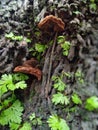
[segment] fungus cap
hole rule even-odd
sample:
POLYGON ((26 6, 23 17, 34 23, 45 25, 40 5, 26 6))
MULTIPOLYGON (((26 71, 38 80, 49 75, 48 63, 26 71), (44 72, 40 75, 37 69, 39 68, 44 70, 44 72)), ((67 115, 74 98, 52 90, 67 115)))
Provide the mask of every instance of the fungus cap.
POLYGON ((15 67, 13 71, 16 72, 20 72, 33 75, 36 77, 37 77, 38 80, 41 80, 42 73, 41 70, 36 67, 35 64, 37 64, 37 61, 33 58, 31 58, 31 59, 24 62, 23 65, 15 67))
POLYGON ((64 30, 65 25, 61 18, 57 18, 56 16, 50 15, 48 16, 47 16, 42 20, 40 21, 38 25, 39 29, 43 30, 44 31, 48 31, 52 29, 52 30, 56 32, 60 32, 64 30))

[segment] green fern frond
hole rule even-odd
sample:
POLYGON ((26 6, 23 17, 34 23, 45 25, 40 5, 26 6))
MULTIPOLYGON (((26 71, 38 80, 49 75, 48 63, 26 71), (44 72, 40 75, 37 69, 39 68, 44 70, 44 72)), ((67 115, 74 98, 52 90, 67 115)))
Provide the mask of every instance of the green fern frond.
POLYGON ((61 118, 56 115, 51 115, 48 120, 49 121, 47 121, 49 126, 51 129, 52 130, 70 130, 70 129, 65 120, 61 118))
POLYGON ((24 110, 22 105, 20 101, 18 100, 17 100, 10 106, 8 106, 10 107, 1 112, 0 117, 0 124, 4 126, 5 125, 7 125, 11 123, 15 123, 20 124, 22 120, 22 117, 21 117, 23 113, 22 114, 23 110, 24 110))
POLYGON ((68 97, 59 92, 58 93, 53 95, 52 100, 52 101, 55 105, 60 104, 64 105, 64 104, 68 105, 69 104, 69 100, 68 97))

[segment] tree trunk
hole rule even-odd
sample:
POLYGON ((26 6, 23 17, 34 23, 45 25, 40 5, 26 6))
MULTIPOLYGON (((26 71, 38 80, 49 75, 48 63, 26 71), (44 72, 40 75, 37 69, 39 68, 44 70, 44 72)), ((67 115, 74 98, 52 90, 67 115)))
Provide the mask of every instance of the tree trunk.
MULTIPOLYGON (((65 92, 70 98, 73 93, 77 93, 84 102, 86 98, 94 95, 98 96, 98 8, 95 12, 89 9, 89 3, 85 3, 80 0, 78 1, 73 1, 69 0, 65 1, 64 0, 60 1, 54 0, 56 1, 48 0, 15 0, 11 1, 9 0, 5 0, 1 1, 0 8, 0 40, 1 44, 0 49, 1 51, 3 47, 7 49, 5 38, 6 33, 12 32, 18 35, 22 35, 30 38, 32 42, 26 46, 25 50, 19 50, 15 48, 15 52, 17 52, 21 55, 22 52, 24 52, 24 54, 16 64, 15 60, 17 58, 13 51, 13 56, 9 56, 10 49, 8 49, 6 56, 9 55, 8 59, 3 63, 1 59, 0 63, 6 67, 0 70, 1 74, 4 73, 12 72, 14 67, 21 64, 24 60, 32 58, 32 54, 28 50, 32 47, 34 47, 35 43, 41 42, 48 45, 48 47, 44 53, 41 56, 39 63, 39 67, 42 72, 42 77, 41 81, 37 81, 36 77, 30 76, 31 79, 29 80, 28 87, 24 92, 22 99, 24 95, 24 101, 25 111, 23 117, 24 121, 27 120, 30 115, 35 112, 37 116, 42 118, 43 123, 42 126, 35 126, 32 130, 50 130, 50 129, 46 121, 52 113, 56 113, 62 117, 67 121, 69 125, 71 130, 98 130, 98 114, 95 112, 89 112, 80 106, 78 108, 77 112, 71 113, 68 119, 68 113, 64 112, 64 108, 68 106, 66 106, 54 105, 51 100, 52 96, 56 91, 53 87, 54 82, 52 80, 52 76, 59 76, 63 73, 68 73, 70 72, 73 76, 69 78, 65 76, 63 78, 63 82, 67 84, 68 86, 65 91, 65 92), (56 38, 56 44, 53 53, 52 60, 51 62, 51 58, 52 45, 49 46, 50 42, 52 39, 52 43, 55 39, 55 35, 52 31, 50 34, 46 33, 40 31, 40 36, 36 37, 35 32, 37 32, 38 28, 37 26, 39 21, 49 14, 56 15, 64 21, 65 25, 65 30, 61 33, 58 34, 66 37, 66 41, 70 41, 71 45, 68 56, 64 56, 62 53, 63 50, 58 43, 56 38), (78 82, 78 80, 75 76, 75 71, 79 70, 83 73, 84 77, 84 84, 78 82), (51 67, 48 88, 47 85, 49 70, 49 63, 52 62, 52 69, 51 67), (9 63, 9 57, 14 59, 9 63), (87 116, 88 120, 84 120, 87 116), (78 14, 75 13, 79 10, 78 14), (7 66, 10 64, 10 68, 7 66)), ((73 107, 71 104, 69 108, 73 107)), ((1 53, 1 58, 3 55, 1 53)), ((22 94, 22 92, 18 94, 22 94)), ((36 58, 38 57, 33 57, 36 58)))

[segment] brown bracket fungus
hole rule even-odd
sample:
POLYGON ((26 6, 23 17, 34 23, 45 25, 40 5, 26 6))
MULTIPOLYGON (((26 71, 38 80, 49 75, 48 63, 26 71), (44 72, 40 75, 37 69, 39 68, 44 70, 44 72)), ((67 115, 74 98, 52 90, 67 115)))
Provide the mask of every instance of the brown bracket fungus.
POLYGON ((52 48, 50 56, 49 67, 48 72, 48 76, 45 89, 45 95, 47 99, 48 97, 49 90, 50 84, 51 74, 53 58, 54 50, 56 45, 56 41, 58 33, 59 32, 65 31, 64 30, 65 24, 64 23, 61 19, 55 16, 51 15, 48 16, 47 16, 42 20, 40 21, 38 25, 39 29, 45 32, 55 31, 53 32, 55 32, 55 36, 52 48))
POLYGON ((64 30, 65 25, 63 21, 62 22, 61 18, 55 17, 57 16, 50 15, 48 16, 46 16, 43 20, 42 19, 38 25, 39 29, 43 30, 44 31, 48 31, 52 29, 54 32, 60 32, 64 30))
POLYGON ((37 61, 33 58, 31 58, 31 59, 24 62, 23 65, 15 67, 14 72, 20 72, 33 75, 36 77, 37 77, 38 80, 41 80, 41 76, 42 74, 41 70, 36 67, 37 61))

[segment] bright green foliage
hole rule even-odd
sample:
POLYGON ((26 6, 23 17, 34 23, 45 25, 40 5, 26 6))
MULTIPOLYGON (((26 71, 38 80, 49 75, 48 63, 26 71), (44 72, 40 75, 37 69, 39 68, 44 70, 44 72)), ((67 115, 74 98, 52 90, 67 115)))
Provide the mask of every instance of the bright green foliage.
POLYGON ((20 101, 19 100, 15 100, 17 101, 13 102, 13 104, 9 104, 9 107, 1 112, 0 115, 0 124, 3 125, 7 125, 13 123, 20 124, 22 120, 22 119, 21 115, 22 117, 23 107, 20 101))
POLYGON ((35 46, 29 49, 29 53, 30 51, 34 57, 35 56, 38 60, 40 60, 42 53, 45 52, 45 51, 47 47, 48 46, 40 43, 36 43, 35 46))
POLYGON ((96 10, 97 9, 97 5, 94 3, 92 3, 89 5, 90 9, 96 10))
MULTIPOLYGON (((10 129, 11 130, 17 130, 20 125, 21 121, 22 121, 23 107, 21 103, 17 98, 16 100, 16 96, 12 93, 10 97, 8 99, 4 99, 4 101, 1 100, 0 105, 0 112, 1 110, 0 117, 0 124, 4 126, 5 125, 9 125, 10 129)), ((0 83, 0 96, 2 99, 2 95, 8 92, 9 91, 13 91, 19 88, 23 89, 27 87, 27 85, 24 80, 28 79, 28 76, 25 75, 21 73, 16 73, 18 74, 4 74, 1 76, 0 83)))
POLYGON ((90 0, 90 4, 89 5, 90 9, 95 11, 97 8, 97 4, 96 6, 95 0, 90 0))
POLYGON ((64 36, 58 36, 57 41, 59 45, 60 43, 62 50, 63 48, 63 54, 64 56, 68 56, 69 51, 70 47, 70 45, 71 45, 69 41, 66 41, 64 36))
POLYGON ((29 122, 25 122, 22 127, 23 128, 18 129, 21 130, 32 130, 31 124, 29 122))
POLYGON ((64 43, 65 39, 65 37, 63 36, 58 36, 57 40, 58 44, 63 43, 64 43))
POLYGON ((79 83, 83 84, 84 82, 84 76, 82 72, 80 71, 82 70, 78 70, 75 72, 75 76, 79 83))
POLYGON ((34 114, 33 112, 32 115, 31 114, 29 118, 30 120, 31 121, 36 118, 35 112, 34 114))
POLYGON ((58 93, 53 95, 52 100, 52 101, 55 105, 60 104, 65 105, 63 104, 68 105, 69 104, 69 100, 68 97, 59 92, 58 93))
POLYGON ((15 89, 19 89, 19 88, 23 89, 27 87, 27 83, 26 85, 25 81, 21 81, 15 84, 15 89))
POLYGON ((4 109, 5 108, 6 108, 10 105, 8 104, 12 104, 16 99, 15 95, 12 95, 14 96, 7 98, 9 99, 6 99, 2 102, 0 104, 0 111, 4 109))
POLYGON ((9 75, 5 74, 3 75, 2 76, 0 82, 0 98, 2 95, 3 94, 8 91, 9 88, 9 90, 13 89, 14 86, 12 78, 12 75, 8 74, 9 75))
POLYGON ((54 83, 53 87, 59 91, 64 91, 65 87, 66 89, 66 84, 63 82, 61 78, 57 76, 53 76, 52 79, 54 82, 54 83))
POLYGON ((64 56, 68 56, 70 47, 70 44, 71 46, 70 42, 66 41, 65 42, 61 44, 61 46, 63 50, 63 54, 64 56))
POLYGON ((30 79, 29 78, 26 74, 20 73, 14 73, 16 74, 12 74, 13 78, 13 81, 17 82, 15 81, 22 81, 30 79))
POLYGON ((15 36, 11 31, 10 33, 5 35, 6 38, 16 41, 20 41, 24 40, 28 43, 29 42, 31 42, 31 40, 27 38, 25 38, 22 36, 15 36))
POLYGON ((45 51, 46 47, 47 46, 40 43, 36 43, 35 46, 35 50, 40 53, 43 53, 45 51))
POLYGON ((77 10, 78 11, 73 11, 74 14, 79 15, 80 14, 81 16, 81 12, 77 10))
POLYGON ((10 130, 18 130, 18 129, 20 126, 21 125, 13 122, 12 122, 9 124, 10 130))
MULTIPOLYGON (((26 85, 25 81, 22 81, 16 82, 18 80, 18 78, 16 78, 17 79, 15 82, 15 78, 16 77, 17 77, 16 75, 15 77, 13 76, 15 75, 11 74, 6 75, 8 74, 4 74, 1 76, 0 85, 0 97, 6 92, 10 90, 10 91, 14 91, 14 90, 19 88, 23 89, 27 87, 27 83, 26 85)), ((21 79, 19 79, 19 80, 20 80, 21 79)))
POLYGON ((94 96, 91 97, 86 100, 85 107, 87 110, 92 111, 98 109, 98 97, 94 96))
POLYGON ((5 35, 5 37, 12 40, 16 40, 21 41, 23 38, 23 36, 15 36, 11 31, 10 33, 5 35))
POLYGON ((74 93, 72 96, 72 99, 73 103, 78 104, 76 105, 81 104, 82 104, 82 101, 78 95, 74 93))
POLYGON ((70 130, 70 129, 65 120, 61 118, 56 115, 51 115, 48 120, 47 123, 48 121, 49 126, 51 129, 52 130, 70 130))
POLYGON ((29 118, 32 123, 32 125, 42 125, 42 122, 41 117, 37 117, 34 112, 33 114, 32 112, 32 116, 31 114, 29 118))

